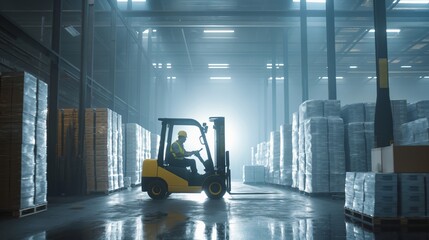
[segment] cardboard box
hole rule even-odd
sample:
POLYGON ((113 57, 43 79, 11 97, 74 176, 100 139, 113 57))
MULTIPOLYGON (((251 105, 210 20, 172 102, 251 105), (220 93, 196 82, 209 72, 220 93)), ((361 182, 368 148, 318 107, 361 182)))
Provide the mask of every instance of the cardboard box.
POLYGON ((398 146, 392 145, 390 146, 381 148, 382 170, 383 173, 429 173, 429 146, 425 146, 421 145, 417 146, 398 146))

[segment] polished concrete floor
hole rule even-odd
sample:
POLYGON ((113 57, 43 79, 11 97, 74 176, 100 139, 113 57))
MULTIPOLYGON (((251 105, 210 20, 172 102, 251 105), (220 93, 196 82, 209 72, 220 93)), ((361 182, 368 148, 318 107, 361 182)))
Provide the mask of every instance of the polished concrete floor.
POLYGON ((343 213, 344 197, 312 197, 306 196, 294 190, 268 185, 248 185, 233 181, 233 194, 228 194, 221 200, 208 200, 204 194, 172 194, 168 199, 159 201, 152 200, 138 188, 117 192, 107 196, 96 195, 74 198, 56 198, 50 200, 47 211, 18 219, 0 217, 0 239, 234 239, 379 239, 428 239, 428 229, 420 229, 416 231, 406 230, 371 231, 346 221, 343 213))

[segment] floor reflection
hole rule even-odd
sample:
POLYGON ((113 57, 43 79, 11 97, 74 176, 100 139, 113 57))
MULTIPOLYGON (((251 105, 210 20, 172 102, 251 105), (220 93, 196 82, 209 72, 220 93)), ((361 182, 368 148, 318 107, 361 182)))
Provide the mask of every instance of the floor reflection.
POLYGON ((350 240, 402 240, 402 239, 425 240, 429 239, 429 229, 424 227, 415 228, 411 227, 387 227, 371 229, 358 223, 354 223, 346 220, 346 225, 347 239, 350 240))

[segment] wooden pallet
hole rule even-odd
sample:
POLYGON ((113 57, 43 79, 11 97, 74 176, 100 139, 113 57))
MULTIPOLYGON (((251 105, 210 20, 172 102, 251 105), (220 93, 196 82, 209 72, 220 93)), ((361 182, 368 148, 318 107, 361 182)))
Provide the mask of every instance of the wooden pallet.
POLYGON ((386 226, 401 226, 399 227, 407 226, 418 227, 429 226, 429 217, 375 217, 371 216, 346 208, 344 212, 346 217, 355 222, 361 223, 365 225, 373 227, 386 226))
POLYGON ((47 210, 47 204, 41 204, 35 206, 21 209, 13 210, 3 210, 1 211, 1 215, 11 217, 19 218, 42 212, 47 210))

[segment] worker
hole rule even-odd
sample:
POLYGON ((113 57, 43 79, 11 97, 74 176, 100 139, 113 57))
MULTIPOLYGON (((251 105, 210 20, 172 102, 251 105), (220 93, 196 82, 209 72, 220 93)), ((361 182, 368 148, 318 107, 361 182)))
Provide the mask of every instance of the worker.
POLYGON ((196 166, 196 163, 194 159, 191 159, 185 158, 193 155, 198 154, 199 151, 194 151, 190 152, 186 151, 183 145, 187 138, 187 132, 182 130, 178 132, 178 138, 175 142, 171 144, 170 148, 170 152, 174 158, 169 161, 169 165, 180 167, 186 167, 190 166, 191 170, 193 174, 198 174, 196 166))

